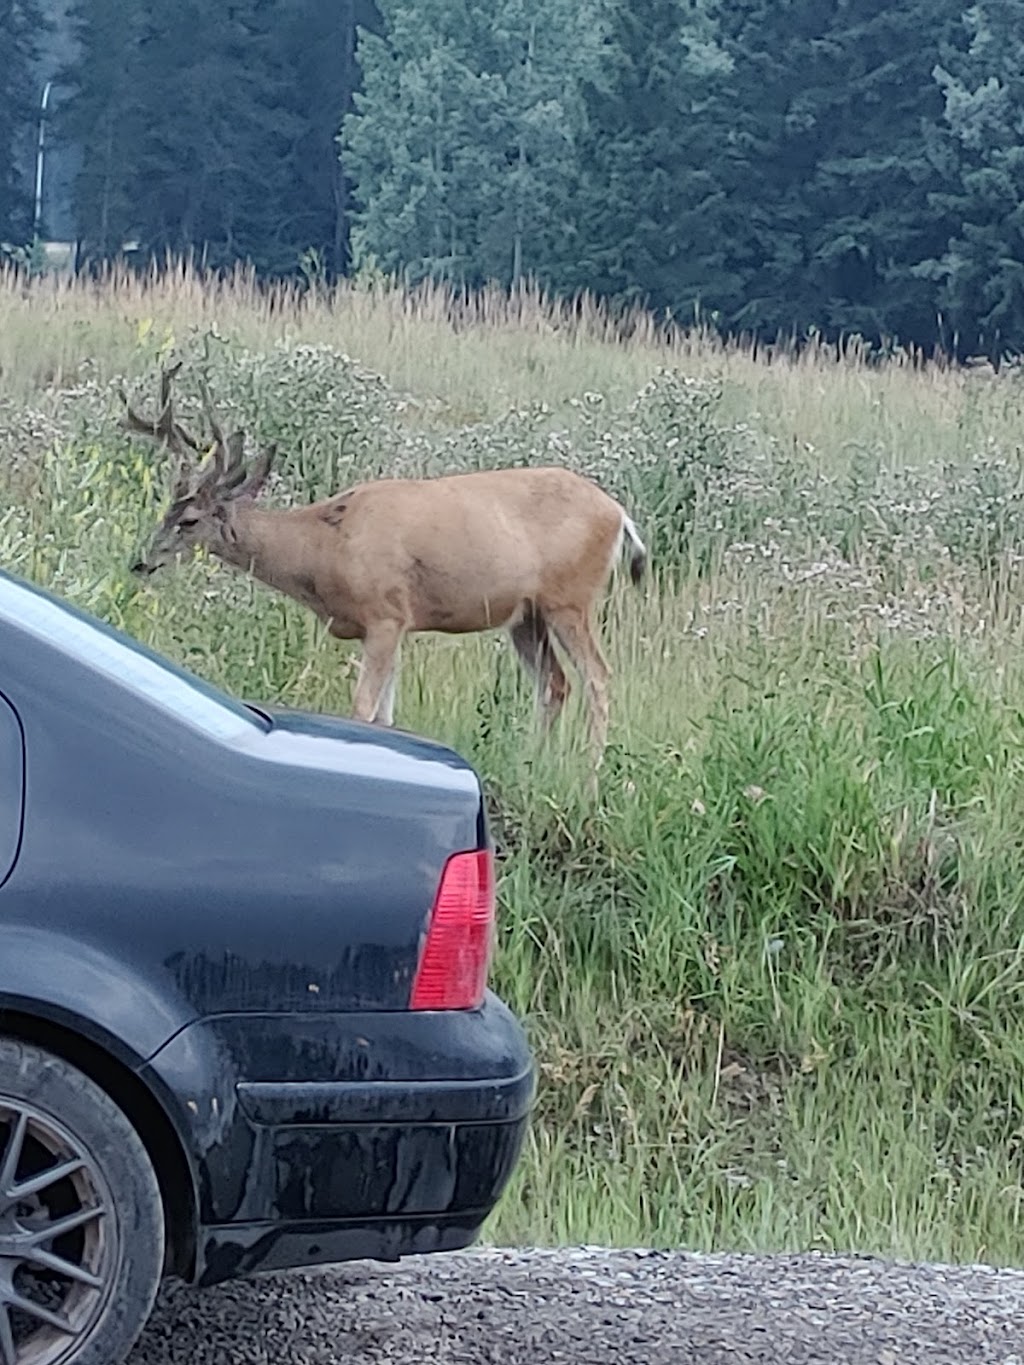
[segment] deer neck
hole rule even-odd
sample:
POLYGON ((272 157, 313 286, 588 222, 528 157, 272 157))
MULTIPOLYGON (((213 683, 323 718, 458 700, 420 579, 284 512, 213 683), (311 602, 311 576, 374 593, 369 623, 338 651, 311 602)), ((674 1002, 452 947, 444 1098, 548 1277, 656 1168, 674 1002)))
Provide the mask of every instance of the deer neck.
POLYGON ((247 573, 269 586, 310 606, 316 605, 309 600, 312 579, 308 541, 293 524, 293 516, 289 511, 261 509, 247 502, 226 505, 219 533, 208 546, 209 551, 230 565, 247 573))

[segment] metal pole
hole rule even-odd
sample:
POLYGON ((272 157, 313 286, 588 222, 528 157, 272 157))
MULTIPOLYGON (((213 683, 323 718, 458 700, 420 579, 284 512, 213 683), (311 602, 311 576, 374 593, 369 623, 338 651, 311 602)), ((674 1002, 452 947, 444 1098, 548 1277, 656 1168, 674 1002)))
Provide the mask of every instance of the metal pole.
POLYGON ((47 81, 43 91, 40 108, 39 130, 36 163, 35 198, 33 233, 34 241, 38 241, 42 209, 45 132, 46 117, 52 81, 47 81))

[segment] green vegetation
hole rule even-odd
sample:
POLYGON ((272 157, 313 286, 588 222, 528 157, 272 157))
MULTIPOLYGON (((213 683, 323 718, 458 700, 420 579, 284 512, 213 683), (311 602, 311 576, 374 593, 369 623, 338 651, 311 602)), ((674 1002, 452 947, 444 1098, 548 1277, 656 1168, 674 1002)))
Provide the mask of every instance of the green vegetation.
POLYGON ((543 1070, 530 1150, 487 1235, 496 1240, 638 1242, 708 1248, 847 1248, 942 1258, 1020 1261, 1024 1127, 1024 612, 1023 381, 923 366, 902 355, 879 367, 820 347, 766 361, 697 333, 667 339, 639 315, 623 343, 597 308, 559 309, 530 294, 462 301, 428 287, 413 295, 346 287, 331 295, 258 294, 244 278, 214 287, 182 271, 168 279, 63 288, 0 286, 0 563, 48 585, 232 690, 322 709, 348 709, 353 659, 300 608, 205 560, 141 586, 126 572, 166 493, 160 459, 115 431, 117 377, 152 388, 158 359, 169 347, 208 363, 220 407, 239 411, 254 439, 278 438, 284 453, 270 499, 308 498, 357 475, 558 459, 591 472, 626 499, 655 551, 654 574, 639 593, 620 577, 609 597, 603 633, 614 669, 612 738, 596 806, 585 799, 583 730, 575 696, 548 751, 533 743, 530 700, 501 638, 415 639, 402 672, 399 723, 445 739, 473 758, 486 779, 501 860, 501 928, 495 983, 527 1020, 543 1070))

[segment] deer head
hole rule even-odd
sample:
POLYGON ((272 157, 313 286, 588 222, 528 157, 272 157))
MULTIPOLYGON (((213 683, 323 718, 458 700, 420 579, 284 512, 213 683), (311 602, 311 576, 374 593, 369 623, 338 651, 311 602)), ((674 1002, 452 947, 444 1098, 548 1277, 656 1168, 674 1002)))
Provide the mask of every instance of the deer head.
POLYGON ((268 477, 274 454, 273 446, 265 450, 247 470, 244 460, 244 433, 240 430, 226 436, 214 413, 207 385, 201 382, 203 407, 214 439, 204 447, 175 420, 171 397, 171 385, 182 363, 162 369, 160 388, 160 412, 154 421, 141 416, 131 406, 123 388, 120 393, 126 409, 121 428, 162 444, 171 455, 174 469, 171 502, 155 532, 145 557, 132 566, 133 574, 148 575, 201 545, 214 550, 230 536, 233 511, 256 497, 268 477), (207 463, 198 468, 196 459, 206 449, 207 463))

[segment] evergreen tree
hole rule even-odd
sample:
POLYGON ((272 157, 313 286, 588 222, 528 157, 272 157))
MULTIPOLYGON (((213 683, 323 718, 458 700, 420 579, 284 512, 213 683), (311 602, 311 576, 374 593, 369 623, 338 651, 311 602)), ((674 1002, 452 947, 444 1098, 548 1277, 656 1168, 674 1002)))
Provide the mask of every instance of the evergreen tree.
POLYGON ((83 258, 105 258, 118 252, 132 233, 140 228, 136 200, 137 172, 147 116, 140 80, 139 44, 143 19, 142 5, 121 0, 78 0, 71 10, 77 49, 75 61, 59 77, 67 92, 57 122, 58 136, 75 147, 81 162, 74 189, 75 210, 83 258))
POLYGON ((602 50, 599 72, 583 86, 587 125, 581 141, 575 267, 568 272, 571 283, 623 301, 637 300, 686 318, 700 305, 713 310, 729 291, 722 277, 726 206, 720 176, 723 149, 708 111, 711 98, 729 72, 730 62, 717 43, 717 15, 709 0, 650 0, 641 10, 627 0, 616 0, 602 50))
POLYGON ((372 258, 387 270, 399 270, 420 261, 410 274, 441 273, 446 258, 459 264, 455 210, 448 207, 454 196, 453 139, 445 98, 455 85, 454 57, 449 43, 442 43, 427 22, 427 5, 419 9, 400 0, 381 0, 382 33, 359 31, 356 52, 362 74, 362 90, 354 96, 354 109, 343 121, 340 141, 342 159, 352 180, 354 207, 351 242, 355 265, 372 258))
POLYGON ((576 207, 579 188, 579 141, 585 121, 583 85, 597 69, 600 58, 598 12, 596 6, 569 0, 506 0, 494 13, 490 61, 500 106, 498 122, 505 168, 498 166, 498 210, 485 222, 480 259, 481 272, 488 278, 515 283, 528 274, 544 282, 556 281, 578 248, 576 207))
POLYGON ((43 17, 37 0, 0 0, 0 240, 16 245, 24 245, 32 235, 33 209, 32 178, 32 149, 40 98, 35 64, 39 39, 43 28, 43 17))
POLYGON ((286 204, 281 205, 285 232, 297 261, 303 250, 316 250, 329 276, 345 271, 348 260, 349 184, 338 153, 337 137, 344 116, 349 112, 359 71, 354 57, 357 26, 376 31, 381 21, 372 0, 335 0, 329 5, 320 0, 284 0, 280 20, 281 50, 289 77, 285 105, 295 120, 296 135, 287 152, 291 172, 286 204))
POLYGON ((271 274, 297 270, 305 252, 314 249, 328 274, 344 267, 347 253, 347 185, 337 157, 336 136, 358 73, 353 57, 356 23, 376 24, 374 0, 236 0, 216 6, 190 0, 169 7, 152 0, 77 0, 75 14, 78 57, 63 78, 71 93, 63 108, 62 134, 79 149, 82 164, 76 187, 76 209, 87 255, 105 257, 118 251, 127 239, 136 237, 145 253, 197 251, 208 264, 223 265, 244 257, 271 274))
POLYGON ((133 170, 133 195, 139 235, 150 252, 179 254, 194 249, 206 264, 217 267, 245 258, 269 273, 293 268, 295 264, 283 214, 290 174, 289 150, 299 135, 298 119, 285 107, 287 76, 274 27, 274 0, 235 0, 212 6, 204 0, 179 0, 172 6, 148 1, 139 39, 136 78, 144 128, 133 170))
POLYGON ((964 13, 959 43, 947 45, 934 74, 945 103, 943 126, 934 131, 932 143, 937 163, 946 177, 943 189, 933 196, 933 209, 952 225, 946 249, 923 261, 917 274, 939 283, 939 304, 948 317, 959 351, 982 350, 996 357, 1004 347, 1024 348, 1024 0, 975 4, 964 13))
POLYGON ((574 140, 579 121, 578 80, 593 47, 594 15, 587 5, 564 0, 388 0, 380 6, 385 26, 380 36, 361 31, 358 48, 364 87, 343 127, 342 150, 354 182, 353 248, 356 261, 374 258, 383 268, 476 283, 491 279, 507 283, 525 274, 542 275, 570 223, 571 174, 575 165, 574 140))
POLYGON ((725 259, 736 289, 726 310, 729 323, 764 335, 817 328, 829 334, 855 330, 875 340, 885 334, 925 343, 936 337, 933 292, 913 275, 913 266, 936 236, 927 193, 937 185, 921 134, 926 118, 937 111, 931 68, 958 7, 955 0, 909 0, 896 8, 884 0, 849 0, 823 7, 815 0, 738 0, 723 11, 724 40, 735 69, 720 114, 731 151, 726 175, 732 211, 725 259))
POLYGON ((939 182, 923 131, 939 110, 931 72, 936 56, 959 17, 960 0, 909 0, 897 7, 882 0, 847 0, 829 34, 838 49, 839 65, 832 74, 831 97, 822 112, 829 131, 828 146, 818 165, 811 201, 820 223, 811 235, 811 309, 817 306, 820 327, 830 332, 854 330, 874 339, 887 335, 929 347, 939 340, 935 290, 915 273, 914 264, 944 239, 943 217, 932 210, 930 196, 939 182))

